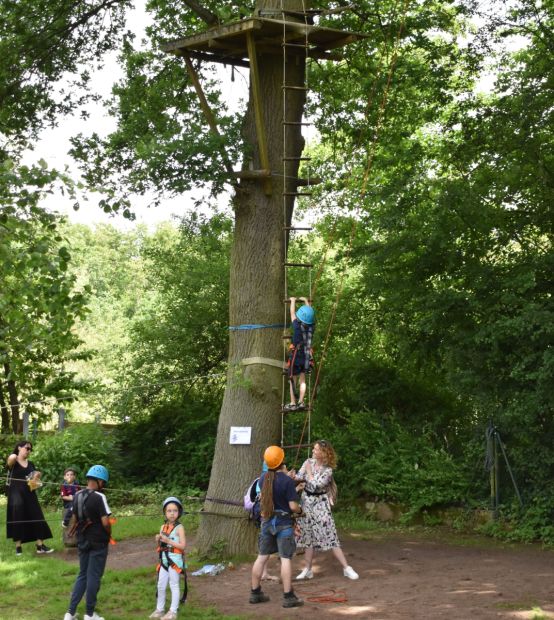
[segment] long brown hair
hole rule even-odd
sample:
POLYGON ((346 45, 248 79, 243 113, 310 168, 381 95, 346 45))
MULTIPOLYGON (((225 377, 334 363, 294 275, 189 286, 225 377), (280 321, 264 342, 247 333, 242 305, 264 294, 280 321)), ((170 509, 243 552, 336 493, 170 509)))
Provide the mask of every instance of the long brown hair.
POLYGON ((275 477, 276 470, 269 469, 265 475, 261 493, 260 501, 261 513, 262 518, 267 518, 271 517, 274 511, 273 488, 273 484, 275 477))
POLYGON ((329 441, 325 440, 317 440, 314 445, 318 445, 323 453, 324 457, 325 464, 332 469, 335 469, 337 465, 337 456, 335 451, 333 447, 329 441))

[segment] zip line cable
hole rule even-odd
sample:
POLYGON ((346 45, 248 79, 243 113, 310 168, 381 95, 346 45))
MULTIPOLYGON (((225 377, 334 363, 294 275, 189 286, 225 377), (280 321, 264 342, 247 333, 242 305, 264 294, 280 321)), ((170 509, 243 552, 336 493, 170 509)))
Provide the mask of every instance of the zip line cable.
MULTIPOLYGON (((208 379, 220 377, 225 377, 227 373, 210 373, 203 375, 192 375, 179 379, 155 382, 156 383, 141 383, 130 386, 119 394, 125 394, 140 389, 180 383, 202 379, 208 379)), ((5 408, 12 408, 23 407, 36 404, 51 404, 52 400, 59 402, 70 400, 77 400, 80 396, 75 396, 55 397, 51 397, 48 399, 29 401, 23 401, 17 405, 5 404, 5 408)), ((101 397, 107 391, 117 391, 107 386, 95 391, 89 392, 84 396, 96 396, 101 397)), ((282 328, 282 325, 277 326, 282 328)))
MULTIPOLYGON (((208 501, 212 503, 231 505, 241 507, 244 505, 243 501, 232 500, 228 500, 206 496, 186 496, 182 498, 185 501, 208 501)), ((114 493, 131 493, 135 490, 131 488, 122 488, 106 487, 108 494, 114 493)), ((59 487, 61 483, 57 482, 52 482, 40 480, 40 486, 54 486, 59 487)), ((21 479, 19 478, 13 478, 8 476, 7 481, 8 486, 12 481, 23 482, 28 483, 30 481, 26 478, 21 479)), ((80 488, 85 488, 84 486, 80 488)))
MULTIPOLYGON (((204 515, 209 516, 219 516, 227 518, 242 519, 248 520, 250 519, 249 515, 240 515, 228 513, 221 513, 213 511, 207 511, 202 510, 198 511, 182 511, 184 516, 204 515)), ((53 515, 43 519, 25 520, 10 520, 6 521, 6 524, 38 523, 43 522, 47 522, 47 523, 59 521, 59 515, 53 515)), ((139 514, 121 515, 118 519, 139 518, 160 518, 160 513, 158 512, 154 514, 139 514)))

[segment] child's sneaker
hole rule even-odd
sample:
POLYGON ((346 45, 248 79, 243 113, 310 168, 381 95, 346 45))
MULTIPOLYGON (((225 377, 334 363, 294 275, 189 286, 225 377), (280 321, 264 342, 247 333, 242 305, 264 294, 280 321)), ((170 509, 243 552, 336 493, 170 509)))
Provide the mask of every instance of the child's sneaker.
POLYGON ((68 612, 65 613, 63 620, 77 620, 77 614, 73 615, 72 615, 68 612))
POLYGON ((283 411, 296 411, 297 407, 298 406, 294 403, 289 403, 283 407, 283 411))
POLYGON ((105 620, 104 618, 99 616, 96 612, 92 612, 94 613, 90 616, 86 614, 84 616, 84 620, 105 620))
POLYGON ((20 546, 16 546, 16 550, 15 552, 18 557, 23 555, 22 547, 20 546))
POLYGON ((296 406, 296 410, 301 411, 305 410, 306 408, 304 402, 299 402, 296 406))
POLYGON ((298 607, 303 605, 304 601, 296 596, 293 591, 284 595, 283 598, 282 606, 286 608, 298 607))
POLYGON ((54 549, 50 548, 43 544, 41 545, 36 545, 36 553, 39 554, 49 554, 54 552, 54 549))
POLYGON ((162 619, 160 620, 177 620, 177 613, 170 610, 162 617, 162 619))
POLYGON ((164 614, 164 611, 162 610, 156 610, 151 614, 150 614, 149 618, 154 619, 159 619, 163 618, 164 614))

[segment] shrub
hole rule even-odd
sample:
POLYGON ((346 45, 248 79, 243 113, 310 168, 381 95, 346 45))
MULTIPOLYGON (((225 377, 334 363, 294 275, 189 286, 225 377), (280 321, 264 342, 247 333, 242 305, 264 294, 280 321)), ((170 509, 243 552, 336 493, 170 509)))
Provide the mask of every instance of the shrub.
POLYGON ((408 508, 408 518, 425 508, 439 505, 458 504, 464 502, 469 494, 462 461, 458 462, 429 430, 416 434, 405 429, 392 415, 381 419, 371 412, 346 413, 348 419, 344 426, 327 428, 325 435, 333 443, 339 457, 339 465, 336 476, 340 494, 344 498, 368 498, 398 502, 408 508))
POLYGON ((63 473, 66 467, 70 466, 76 468, 77 478, 81 483, 85 481, 84 477, 91 465, 98 464, 106 465, 110 473, 110 485, 114 484, 118 477, 118 456, 115 447, 115 440, 112 433, 95 424, 73 425, 64 432, 45 437, 39 437, 35 444, 32 459, 36 466, 42 473, 42 479, 45 483, 40 492, 42 502, 57 502, 59 497, 59 486, 63 480, 63 473))

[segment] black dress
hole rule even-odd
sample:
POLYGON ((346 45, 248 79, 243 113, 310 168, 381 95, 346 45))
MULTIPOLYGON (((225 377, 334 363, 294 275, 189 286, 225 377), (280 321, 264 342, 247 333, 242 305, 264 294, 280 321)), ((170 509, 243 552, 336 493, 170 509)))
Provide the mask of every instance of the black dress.
POLYGON ((7 518, 7 537, 23 543, 52 538, 52 532, 45 519, 37 497, 36 491, 31 491, 27 483, 24 479, 35 470, 33 463, 29 461, 27 467, 22 467, 17 460, 9 474, 10 481, 8 489, 7 518))

